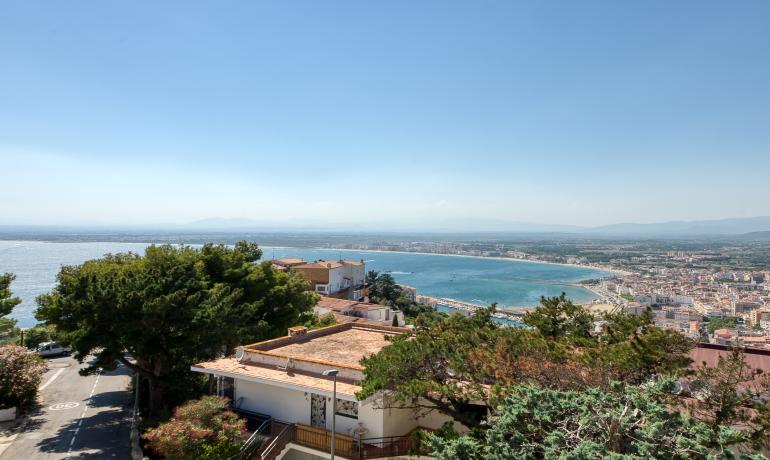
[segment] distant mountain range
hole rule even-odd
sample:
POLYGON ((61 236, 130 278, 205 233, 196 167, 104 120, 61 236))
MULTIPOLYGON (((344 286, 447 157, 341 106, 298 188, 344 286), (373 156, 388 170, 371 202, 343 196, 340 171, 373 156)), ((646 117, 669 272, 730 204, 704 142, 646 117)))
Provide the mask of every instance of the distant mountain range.
POLYGON ((400 222, 396 228, 393 223, 385 224, 373 222, 369 223, 360 223, 353 226, 325 225, 319 223, 303 225, 295 222, 263 223, 247 219, 221 219, 215 218, 196 221, 180 227, 204 230, 243 230, 247 229, 262 230, 270 229, 275 230, 286 229, 295 231, 303 228, 309 230, 358 231, 375 232, 379 231, 424 232, 492 232, 580 234, 602 236, 697 236, 742 235, 753 238, 765 238, 764 232, 770 235, 770 216, 746 218, 732 218, 709 220, 675 221, 656 223, 620 223, 593 227, 585 226, 542 224, 491 219, 449 219, 431 222, 430 226, 416 222, 400 222))
POLYGON ((742 239, 765 240, 770 239, 770 216, 733 218, 710 220, 678 221, 655 223, 622 223, 592 227, 588 226, 543 224, 492 219, 455 219, 431 220, 429 224, 417 221, 361 222, 347 224, 300 220, 262 221, 240 218, 210 218, 183 224, 109 225, 85 225, 75 226, 47 225, 0 225, 0 234, 22 237, 27 234, 113 233, 117 232, 150 234, 154 232, 187 234, 192 233, 329 233, 352 234, 358 233, 377 234, 401 233, 406 234, 486 234, 567 235, 591 237, 657 237, 738 236, 742 239))
POLYGON ((770 216, 761 216, 748 218, 733 218, 713 220, 683 221, 673 221, 669 222, 645 224, 625 223, 601 226, 590 230, 596 232, 606 234, 662 235, 734 235, 761 232, 770 232, 770 216))

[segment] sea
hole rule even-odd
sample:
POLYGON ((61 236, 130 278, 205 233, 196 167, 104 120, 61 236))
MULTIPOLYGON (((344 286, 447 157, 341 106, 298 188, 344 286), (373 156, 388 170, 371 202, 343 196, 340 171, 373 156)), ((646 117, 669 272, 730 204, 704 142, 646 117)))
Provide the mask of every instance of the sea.
MULTIPOLYGON (((397 282, 415 287, 419 294, 453 299, 483 305, 494 303, 508 307, 529 307, 537 305, 541 296, 554 296, 564 292, 575 302, 587 302, 597 297, 592 292, 575 284, 582 280, 610 276, 609 272, 583 267, 480 257, 409 253, 285 247, 263 247, 263 259, 296 257, 311 261, 321 259, 334 260, 342 258, 365 261, 367 270, 390 273, 397 282)), ((149 243, 0 241, 0 273, 10 272, 17 276, 10 288, 22 301, 9 316, 18 321, 18 327, 33 327, 37 322, 34 317, 35 298, 55 287, 57 274, 63 265, 73 265, 111 253, 129 252, 142 253, 149 243)))

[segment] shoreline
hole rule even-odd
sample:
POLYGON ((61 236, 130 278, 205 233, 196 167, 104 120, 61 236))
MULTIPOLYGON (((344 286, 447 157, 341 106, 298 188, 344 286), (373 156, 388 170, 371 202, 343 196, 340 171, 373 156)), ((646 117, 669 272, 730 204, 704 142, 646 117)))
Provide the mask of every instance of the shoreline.
MULTIPOLYGON (((400 251, 365 249, 333 248, 325 247, 303 246, 266 246, 259 245, 260 249, 270 248, 273 249, 305 249, 329 251, 364 252, 424 255, 454 257, 496 260, 563 266, 596 270, 621 275, 631 275, 634 273, 624 270, 599 266, 559 262, 555 262, 508 257, 496 256, 488 256, 461 254, 453 254, 411 251, 400 251)), ((28 243, 33 242, 37 243, 60 244, 102 244, 106 243, 133 244, 159 245, 164 244, 170 244, 200 246, 204 243, 162 243, 142 241, 62 241, 40 240, 6 240, 0 239, 0 241, 12 243, 28 243)), ((263 257, 264 261, 268 259, 263 257)), ((570 284, 573 282, 564 282, 570 284)), ((574 285, 583 287, 578 284, 574 285)))
MULTIPOLYGON (((443 256, 495 260, 552 265, 596 270, 621 275, 632 275, 632 273, 625 270, 598 266, 577 264, 572 263, 554 262, 509 257, 493 256, 486 256, 462 254, 452 254, 424 252, 359 249, 337 248, 290 246, 259 246, 263 248, 290 249, 311 249, 333 251, 364 252, 379 253, 411 254, 418 255, 443 256)), ((571 284, 571 282, 565 282, 565 284, 571 284)), ((578 287, 583 285, 575 284, 578 287)))
MULTIPOLYGON (((338 248, 306 246, 288 246, 284 245, 276 246, 259 246, 263 251, 262 261, 271 260, 266 252, 271 249, 280 249, 289 250, 293 249, 304 250, 315 250, 327 252, 345 252, 383 254, 391 253, 403 255, 455 257, 473 259, 483 259, 522 263, 541 264, 591 270, 604 272, 615 276, 629 274, 626 271, 597 266, 569 263, 564 263, 496 256, 489 256, 462 254, 433 253, 429 252, 363 249, 338 248)), ((199 246, 203 243, 161 243, 145 241, 75 241, 43 240, 25 240, 14 239, 0 241, 9 243, 80 244, 134 244, 138 245, 169 244, 199 246)), ((582 289, 588 292, 595 298, 582 304, 587 304, 605 297, 579 282, 591 278, 582 276, 581 279, 573 281, 562 280, 562 284, 582 289)), ((502 311, 509 310, 518 310, 538 307, 538 303, 516 306, 510 306, 500 307, 502 311)))

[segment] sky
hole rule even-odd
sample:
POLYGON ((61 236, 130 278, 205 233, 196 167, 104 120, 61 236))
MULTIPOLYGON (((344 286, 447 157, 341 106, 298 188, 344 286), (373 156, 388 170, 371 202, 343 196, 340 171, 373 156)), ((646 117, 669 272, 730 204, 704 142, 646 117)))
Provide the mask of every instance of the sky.
POLYGON ((366 221, 387 228, 408 223, 428 229, 437 222, 497 220, 582 225, 770 215, 770 1, 619 1, 392 1, 99 1, 44 2, 5 0, 0 7, 0 224, 59 225, 108 225, 182 223, 217 217, 274 223, 354 225, 366 221))

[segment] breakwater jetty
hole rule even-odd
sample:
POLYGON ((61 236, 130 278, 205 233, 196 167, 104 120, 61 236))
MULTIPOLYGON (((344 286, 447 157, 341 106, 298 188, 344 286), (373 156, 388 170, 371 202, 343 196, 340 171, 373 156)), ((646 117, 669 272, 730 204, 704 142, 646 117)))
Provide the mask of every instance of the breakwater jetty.
MULTIPOLYGON (((470 315, 479 309, 488 307, 488 305, 480 305, 449 298, 421 296, 420 301, 433 307, 442 306, 451 308, 465 314, 470 315)), ((497 305, 497 310, 492 316, 496 318, 512 321, 519 322, 523 319, 524 315, 533 308, 529 308, 509 307, 497 305)))

